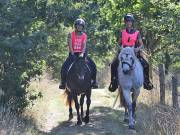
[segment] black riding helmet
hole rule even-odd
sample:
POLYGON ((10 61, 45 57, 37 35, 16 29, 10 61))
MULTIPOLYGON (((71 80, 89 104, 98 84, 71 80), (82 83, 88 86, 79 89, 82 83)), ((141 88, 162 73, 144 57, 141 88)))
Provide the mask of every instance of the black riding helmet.
POLYGON ((84 29, 85 25, 85 21, 82 19, 76 19, 74 23, 74 27, 76 27, 76 25, 82 25, 84 29))
POLYGON ((124 17, 124 21, 127 22, 125 21, 130 21, 134 22, 135 20, 133 14, 129 13, 127 13, 124 17))

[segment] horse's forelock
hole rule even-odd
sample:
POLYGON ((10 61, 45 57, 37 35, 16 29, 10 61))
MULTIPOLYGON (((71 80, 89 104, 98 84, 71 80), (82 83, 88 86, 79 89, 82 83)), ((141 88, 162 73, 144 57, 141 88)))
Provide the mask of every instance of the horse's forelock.
POLYGON ((121 60, 121 56, 124 54, 127 54, 132 55, 132 56, 135 60, 136 56, 134 52, 134 49, 131 47, 125 47, 127 48, 123 48, 120 53, 119 56, 119 60, 121 60))

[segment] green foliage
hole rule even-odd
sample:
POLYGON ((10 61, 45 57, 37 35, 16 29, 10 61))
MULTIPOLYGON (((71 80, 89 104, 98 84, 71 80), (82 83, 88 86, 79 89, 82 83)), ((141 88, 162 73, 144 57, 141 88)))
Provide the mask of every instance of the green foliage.
POLYGON ((5 93, 5 97, 4 100, 8 100, 12 97, 18 97, 19 105, 18 107, 23 107, 27 105, 25 98, 25 94, 26 94, 25 90, 31 78, 41 74, 45 68, 46 62, 44 58, 45 54, 45 50, 47 43, 47 33, 46 33, 42 23, 40 23, 40 19, 41 15, 38 15, 38 7, 35 1, 31 1, 31 4, 27 1, 8 1, 0 4, 1 8, 0 9, 1 14, 0 18, 1 20, 0 25, 1 29, 0 40, 1 38, 0 47, 1 45, 0 54, 0 82, 0 86, 5 93))

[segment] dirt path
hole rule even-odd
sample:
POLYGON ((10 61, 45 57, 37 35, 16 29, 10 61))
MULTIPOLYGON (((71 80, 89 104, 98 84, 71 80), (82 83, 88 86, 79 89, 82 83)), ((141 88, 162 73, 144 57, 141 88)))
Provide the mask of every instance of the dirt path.
MULTIPOLYGON (((93 89, 92 91, 92 95, 90 111, 90 121, 88 124, 84 124, 80 126, 76 126, 76 112, 75 107, 73 111, 74 116, 73 120, 69 122, 67 122, 68 116, 68 107, 64 105, 63 94, 62 90, 57 89, 58 85, 54 83, 54 84, 50 83, 48 84, 44 82, 44 88, 41 88, 43 93, 43 97, 34 107, 34 114, 37 119, 36 118, 36 123, 38 128, 43 135, 123 135, 136 134, 136 132, 134 131, 130 131, 125 123, 123 123, 123 110, 113 109, 112 108, 113 103, 115 99, 116 93, 111 93, 106 89, 93 89)), ((86 108, 86 103, 84 107, 86 108)))

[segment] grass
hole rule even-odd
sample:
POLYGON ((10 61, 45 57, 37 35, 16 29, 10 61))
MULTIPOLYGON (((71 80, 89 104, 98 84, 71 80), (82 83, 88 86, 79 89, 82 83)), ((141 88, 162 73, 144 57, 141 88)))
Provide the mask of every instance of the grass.
POLYGON ((179 135, 180 133, 180 111, 173 108, 169 106, 165 105, 156 105, 149 107, 148 107, 145 105, 141 104, 140 107, 144 106, 145 107, 141 110, 139 110, 138 117, 138 124, 139 126, 140 134, 153 135, 179 135))
POLYGON ((69 115, 66 115, 68 109, 64 106, 65 102, 65 100, 62 93, 63 92, 58 89, 58 85, 56 82, 45 79, 40 80, 42 81, 33 81, 30 86, 29 89, 29 91, 37 91, 35 92, 33 93, 37 93, 38 90, 39 91, 41 92, 43 97, 42 98, 38 98, 33 104, 35 104, 31 107, 28 107, 26 110, 25 115, 26 115, 34 119, 35 124, 36 122, 36 127, 41 131, 45 132, 49 132, 53 127, 57 126, 60 121, 60 120, 67 119, 67 117, 62 118, 61 115, 67 116, 69 115), (67 111, 64 111, 65 110, 67 111))
POLYGON ((144 135, 144 134, 149 135, 180 135, 180 109, 176 109, 172 107, 172 105, 168 104, 172 101, 168 101, 172 99, 170 98, 168 98, 170 93, 166 93, 167 99, 166 97, 166 101, 167 105, 165 105, 159 104, 159 93, 156 91, 152 91, 148 92, 144 90, 143 90, 140 97, 139 101, 138 110, 138 119, 137 121, 139 129, 137 130, 141 131, 138 133, 144 135))
POLYGON ((18 115, 17 113, 11 111, 11 109, 13 106, 12 102, 8 102, 10 103, 2 104, 1 103, 0 110, 0 134, 3 135, 39 135, 37 130, 36 130, 34 125, 33 122, 25 117, 22 117, 22 115, 18 115))

